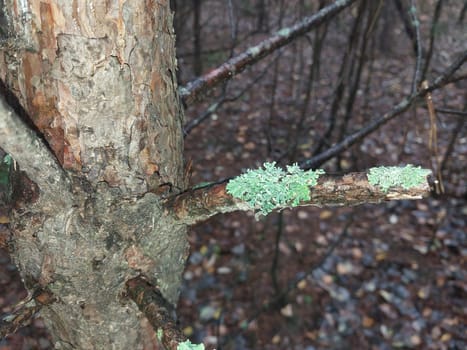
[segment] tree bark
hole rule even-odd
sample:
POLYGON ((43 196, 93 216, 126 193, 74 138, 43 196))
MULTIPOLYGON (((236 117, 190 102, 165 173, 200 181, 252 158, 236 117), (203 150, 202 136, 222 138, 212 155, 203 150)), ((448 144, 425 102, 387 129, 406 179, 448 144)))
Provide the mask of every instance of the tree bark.
POLYGON ((181 277, 187 253, 186 227, 162 211, 161 197, 184 189, 183 162, 182 111, 177 93, 174 36, 169 1, 38 1, 5 0, 1 34, 5 35, 0 52, 0 77, 45 139, 31 131, 18 117, 19 111, 2 102, 0 110, 0 146, 17 160, 20 167, 35 184, 30 183, 36 194, 32 200, 17 204, 13 212, 12 235, 9 248, 29 292, 48 287, 57 302, 42 306, 40 313, 51 332, 55 347, 61 349, 141 349, 154 346, 156 336, 135 304, 123 297, 126 281, 141 274, 158 287, 165 299, 174 304, 177 300, 181 277))

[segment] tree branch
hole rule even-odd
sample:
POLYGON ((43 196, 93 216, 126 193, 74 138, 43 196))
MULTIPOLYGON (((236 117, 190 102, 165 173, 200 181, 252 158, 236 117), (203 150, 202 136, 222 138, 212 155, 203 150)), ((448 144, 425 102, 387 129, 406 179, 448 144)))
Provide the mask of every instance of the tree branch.
POLYGON ((436 108, 436 112, 440 113, 441 114, 446 114, 455 115, 463 117, 467 117, 467 111, 462 111, 453 109, 445 108, 436 108))
POLYGON ((412 94, 415 93, 420 86, 420 84, 423 78, 422 73, 422 67, 424 63, 423 60, 423 51, 420 29, 420 22, 418 18, 417 9, 415 0, 411 0, 411 4, 410 13, 412 21, 412 24, 415 28, 415 37, 416 57, 416 61, 413 78, 412 85, 412 94))
POLYGON ((233 96, 228 97, 225 90, 219 99, 213 103, 199 116, 187 123, 184 128, 184 133, 185 137, 195 128, 197 127, 205 120, 220 108, 224 103, 233 102, 240 98, 246 92, 256 85, 257 82, 264 77, 273 63, 277 61, 281 54, 279 53, 266 68, 245 87, 240 91, 233 96))
MULTIPOLYGON (((378 203, 391 200, 403 200, 420 199, 428 195, 430 191, 430 187, 427 182, 422 185, 408 189, 400 187, 394 187, 385 192, 370 184, 365 173, 351 173, 337 177, 331 176, 321 176, 316 186, 310 187, 310 200, 300 204, 300 206, 352 206, 367 203, 378 203)), ((253 209, 246 203, 233 197, 226 192, 227 181, 190 190, 168 199, 165 205, 168 210, 172 211, 178 220, 190 225, 203 221, 216 214, 240 210, 245 211, 253 209)), ((279 210, 286 207, 278 207, 279 210)))
POLYGON ((64 194, 69 192, 69 183, 65 173, 56 160, 54 156, 39 137, 29 128, 6 102, 3 96, 0 96, 0 147, 10 154, 20 166, 21 170, 25 171, 30 178, 36 183, 43 192, 58 193, 64 194))
POLYGON ((263 41, 259 44, 230 59, 209 73, 190 82, 184 87, 180 88, 179 93, 184 102, 188 105, 198 100, 202 99, 202 95, 220 83, 229 79, 273 52, 277 49, 284 46, 300 36, 304 34, 328 20, 356 1, 357 0, 336 0, 335 2, 325 7, 315 14, 304 19, 291 27, 281 29, 271 37, 263 41))
MULTIPOLYGON (((365 203, 377 203, 388 200, 407 199, 418 199, 428 194, 429 188, 428 184, 408 190, 404 190, 400 188, 394 188, 387 193, 382 192, 370 185, 364 173, 352 173, 339 178, 320 177, 318 185, 310 189, 311 200, 301 205, 327 206, 332 205, 355 205, 365 203)), ((227 182, 223 182, 187 191, 167 200, 165 205, 168 210, 172 211, 178 220, 190 225, 203 221, 214 215, 239 210, 247 210, 251 209, 246 203, 234 198, 227 193, 225 187, 227 182)), ((343 151, 393 118, 410 108, 417 99, 449 83, 452 76, 467 60, 467 51, 463 51, 454 61, 428 88, 418 90, 393 108, 393 109, 346 138, 342 141, 326 151, 302 163, 301 167, 307 169, 314 168, 343 151)))
POLYGON ((450 82, 450 79, 453 75, 467 60, 467 51, 463 51, 454 61, 441 75, 437 77, 431 85, 426 88, 419 89, 394 107, 391 110, 380 117, 374 120, 325 151, 299 164, 303 169, 313 169, 319 167, 328 160, 339 154, 380 127, 397 116, 408 110, 417 99, 424 96, 428 93, 440 88, 450 82))
POLYGON ((166 349, 171 350, 177 350, 179 343, 185 342, 187 338, 179 328, 171 315, 172 309, 171 305, 164 298, 158 288, 152 285, 146 280, 141 275, 126 282, 128 296, 137 304, 139 309, 146 317, 158 335, 159 340, 166 349))

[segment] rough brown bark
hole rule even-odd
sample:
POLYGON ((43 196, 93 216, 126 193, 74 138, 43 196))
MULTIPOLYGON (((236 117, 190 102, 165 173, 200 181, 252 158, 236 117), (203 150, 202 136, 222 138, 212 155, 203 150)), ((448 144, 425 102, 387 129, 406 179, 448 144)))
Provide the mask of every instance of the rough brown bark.
POLYGON ((15 92, 16 96, 38 128, 43 133, 58 159, 64 168, 82 172, 91 183, 103 181, 126 190, 144 192, 148 182, 153 188, 163 183, 171 183, 175 186, 182 186, 180 154, 182 150, 181 132, 179 127, 181 115, 176 94, 166 92, 174 89, 176 68, 172 17, 166 1, 125 2, 121 1, 32 1, 6 0, 5 5, 10 38, 3 46, 0 74, 10 90, 15 92), (160 164, 162 159, 171 159, 171 164, 160 164))
POLYGON ((158 288, 171 304, 176 302, 187 251, 186 228, 162 211, 161 200, 163 195, 183 189, 182 130, 183 113, 180 107, 175 78, 176 65, 172 19, 168 1, 38 1, 5 0, 2 33, 8 33, 0 48, 0 76, 9 91, 13 93, 37 128, 45 136, 48 146, 22 122, 11 108, 2 101, 0 111, 0 146, 13 156, 21 168, 37 185, 34 201, 19 203, 13 211, 12 235, 9 247, 27 288, 30 292, 46 286, 58 301, 42 307, 40 312, 50 330, 56 349, 140 349, 155 341, 155 335, 134 303, 124 298, 125 281, 142 273, 158 288))

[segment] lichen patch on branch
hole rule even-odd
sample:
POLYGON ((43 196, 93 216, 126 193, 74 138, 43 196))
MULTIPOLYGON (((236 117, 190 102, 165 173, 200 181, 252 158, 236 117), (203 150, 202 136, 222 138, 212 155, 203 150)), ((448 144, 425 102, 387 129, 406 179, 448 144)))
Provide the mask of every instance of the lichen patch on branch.
POLYGON ((257 210, 255 217, 257 218, 261 215, 267 215, 276 208, 291 207, 299 205, 301 201, 306 201, 310 199, 310 194, 309 187, 317 184, 317 178, 325 172, 321 169, 314 171, 305 171, 299 168, 297 164, 291 166, 287 166, 286 171, 280 168, 275 166, 275 162, 270 163, 264 163, 264 168, 249 170, 243 174, 229 181, 226 187, 227 192, 234 197, 238 198, 248 203, 252 209, 257 210))
POLYGON ((426 176, 432 172, 428 169, 424 169, 419 166, 415 167, 410 164, 403 167, 389 167, 383 166, 370 168, 367 177, 368 177, 368 181, 371 185, 380 187, 382 191, 387 193, 390 187, 399 186, 405 189, 409 189, 423 184, 426 180, 426 176))

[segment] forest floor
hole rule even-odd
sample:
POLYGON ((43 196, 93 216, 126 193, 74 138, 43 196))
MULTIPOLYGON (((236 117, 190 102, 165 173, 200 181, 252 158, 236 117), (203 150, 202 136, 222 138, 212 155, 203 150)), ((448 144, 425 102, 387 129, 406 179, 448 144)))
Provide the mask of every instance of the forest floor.
MULTIPOLYGON (((467 138, 465 134, 465 117, 438 113, 438 143, 440 159, 446 158, 442 172, 446 193, 417 201, 402 201, 348 208, 326 208, 304 207, 286 210, 255 221, 253 213, 234 213, 215 217, 192 228, 189 233, 191 252, 187 265, 178 313, 185 332, 193 341, 206 343, 209 349, 236 350, 259 349, 271 350, 282 349, 305 350, 334 349, 466 349, 467 299, 467 235, 465 230, 467 213, 465 166, 467 155, 467 138)), ((247 168, 256 168, 266 161, 277 161, 281 166, 310 157, 315 142, 324 133, 346 36, 341 33, 348 23, 343 18, 338 28, 330 31, 323 51, 320 73, 306 117, 297 131, 296 120, 300 118, 305 76, 311 52, 308 41, 301 39, 277 56, 266 59, 236 78, 228 87, 227 96, 234 95, 250 84, 251 88, 235 101, 225 104, 186 137, 186 160, 192 164, 191 184, 236 176, 247 168), (293 153, 283 152, 296 141, 297 150, 293 153)), ((422 100, 416 107, 393 120, 323 167, 328 172, 364 171, 375 165, 417 164, 430 169, 432 156, 428 146, 429 116, 422 100)), ((345 133, 357 130, 368 121, 388 111, 409 92, 415 60, 402 30, 393 29, 392 36, 383 44, 375 44, 372 64, 366 66, 362 78, 368 88, 359 88, 352 118, 345 133)), ((452 7, 441 16, 442 30, 435 49, 431 75, 439 74, 467 44, 465 26, 452 21, 459 9, 452 7)), ((15 268, 4 251, 0 250, 0 311, 5 312, 25 294, 15 268)), ((0 350, 51 349, 43 322, 39 319, 0 343, 0 350)), ((224 60, 229 52, 215 49, 229 40, 229 27, 218 18, 206 22, 213 35, 203 35, 205 72, 224 60)), ((437 107, 466 111, 467 87, 465 79, 432 95, 437 107)), ((179 60, 182 82, 193 78, 190 29, 180 27, 179 60)), ((215 94, 209 101, 187 109, 187 122, 201 114, 216 99, 215 94)), ((268 35, 256 34, 247 37, 235 51, 257 42, 268 35)), ((207 13, 218 11, 216 1, 206 1, 207 13)), ((285 23, 293 23, 292 9, 286 9, 285 23)), ((431 16, 421 16, 422 27, 430 24, 431 16)), ((248 27, 250 22, 239 21, 239 32, 248 27)), ((426 12, 431 13, 432 7, 426 5, 426 12)))

